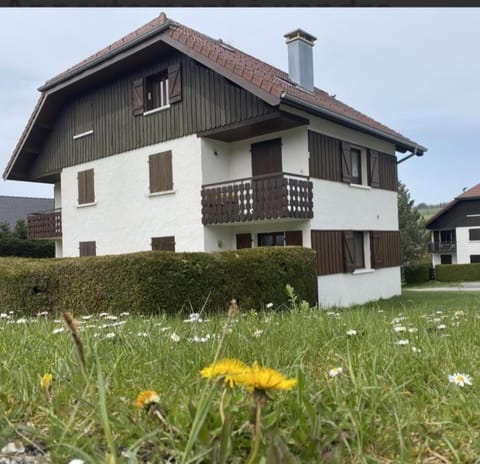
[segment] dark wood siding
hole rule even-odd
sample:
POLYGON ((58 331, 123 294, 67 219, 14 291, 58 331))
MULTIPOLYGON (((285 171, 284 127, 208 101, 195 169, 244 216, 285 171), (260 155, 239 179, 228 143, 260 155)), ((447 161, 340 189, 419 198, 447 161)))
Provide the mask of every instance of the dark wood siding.
POLYGON ((175 237, 173 236, 165 236, 163 237, 152 237, 152 243, 151 241, 152 250, 157 251, 175 251, 175 237))
POLYGON ((341 141, 337 139, 320 134, 312 131, 308 131, 308 147, 310 155, 309 162, 309 171, 311 177, 341 182, 342 180, 341 149, 341 141))
POLYGON ((470 200, 464 199, 455 204, 428 225, 428 229, 435 229, 439 230, 446 229, 454 229, 458 227, 480 226, 480 199, 472 199, 470 200))
POLYGON ((79 242, 79 256, 83 257, 84 256, 96 256, 96 242, 94 241, 88 241, 84 242, 79 242))
POLYGON ((149 169, 150 189, 150 193, 160 192, 173 190, 172 156, 172 152, 170 151, 160 153, 149 156, 149 169))
POLYGON ((78 186, 78 205, 87 204, 95 202, 94 177, 94 169, 89 169, 82 171, 78 172, 77 178, 78 186))
POLYGON ((79 98, 75 103, 74 108, 74 131, 73 135, 77 135, 85 133, 89 131, 93 130, 93 105, 91 100, 88 96, 83 98, 79 98))
POLYGON ((161 58, 155 63, 139 68, 137 72, 122 76, 110 84, 93 90, 84 96, 91 99, 95 116, 93 123, 94 135, 74 140, 74 114, 75 100, 68 104, 58 113, 54 126, 29 174, 33 179, 60 172, 62 168, 187 135, 221 127, 276 112, 277 110, 225 78, 179 53, 172 53, 161 58), (132 97, 132 89, 145 77, 163 71, 176 64, 181 65, 181 101, 171 102, 170 108, 145 116, 134 116, 134 108, 139 111, 141 94, 132 97))
POLYGON ((345 272, 344 267, 343 240, 343 235, 342 231, 312 230, 311 233, 311 242, 312 248, 316 251, 317 273, 319 275, 325 275, 345 272))

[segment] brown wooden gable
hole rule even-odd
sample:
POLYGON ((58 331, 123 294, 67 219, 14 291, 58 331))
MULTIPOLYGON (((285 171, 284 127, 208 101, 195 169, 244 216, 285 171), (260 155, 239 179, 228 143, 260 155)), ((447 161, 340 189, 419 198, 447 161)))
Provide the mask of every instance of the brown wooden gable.
MULTIPOLYGON (((278 110, 217 73, 176 52, 168 55, 161 59, 130 74, 122 76, 106 85, 92 90, 82 97, 92 100, 93 122, 93 134, 74 140, 75 124, 75 100, 60 109, 54 125, 38 155, 33 160, 28 178, 39 179, 60 172, 62 168, 102 158, 126 151, 192 134, 213 131, 256 122, 270 115, 281 114, 278 110), (143 112, 143 79, 163 70, 169 70, 170 107, 147 116, 137 116, 143 112)), ((296 119, 293 124, 302 124, 306 121, 296 119)))

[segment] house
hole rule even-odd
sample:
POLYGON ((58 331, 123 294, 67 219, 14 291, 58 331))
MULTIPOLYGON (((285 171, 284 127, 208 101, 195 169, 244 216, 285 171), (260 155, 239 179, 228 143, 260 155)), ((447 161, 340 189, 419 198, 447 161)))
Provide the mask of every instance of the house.
POLYGON ((27 220, 28 215, 39 211, 50 210, 54 208, 54 202, 53 198, 39 198, 27 197, 5 196, 0 196, 0 222, 9 224, 10 230, 13 230, 18 220, 27 220))
POLYGON ((439 264, 463 264, 480 262, 480 183, 464 192, 455 198, 428 220, 426 224, 427 229, 431 230, 431 242, 428 249, 432 254, 432 266, 439 264))
POLYGON ((33 237, 56 239, 56 256, 106 255, 147 250, 214 251, 262 246, 300 245, 316 249, 319 304, 345 306, 400 294, 400 261, 397 204, 397 152, 407 153, 406 158, 424 153, 426 148, 352 108, 314 86, 312 46, 317 38, 299 29, 285 35, 289 60, 289 73, 281 71, 221 41, 206 36, 172 20, 163 13, 156 19, 40 86, 40 98, 3 174, 5 179, 54 183, 56 211, 31 218, 29 225, 33 237))

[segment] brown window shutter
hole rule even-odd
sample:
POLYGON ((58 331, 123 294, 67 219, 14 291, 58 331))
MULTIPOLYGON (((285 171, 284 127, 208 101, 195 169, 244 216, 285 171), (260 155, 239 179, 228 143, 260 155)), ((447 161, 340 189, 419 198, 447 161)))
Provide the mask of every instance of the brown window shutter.
POLYGON ((84 256, 96 256, 96 242, 94 241, 89 241, 85 242, 79 242, 79 254, 81 257, 84 256))
POLYGON ((252 248, 252 237, 250 233, 242 233, 236 235, 236 248, 239 249, 252 248))
POLYGON ((163 237, 153 237, 152 240, 152 250, 157 251, 175 251, 175 237, 173 236, 167 236, 163 237))
POLYGON ((85 171, 80 171, 82 172, 78 172, 77 178, 78 190, 78 204, 82 204, 86 203, 86 192, 85 171))
POLYGON ((380 268, 384 267, 384 254, 382 238, 382 233, 378 231, 374 231, 370 233, 370 242, 371 262, 371 266, 373 269, 380 268))
POLYGON ((320 230, 311 230, 311 246, 316 251, 317 275, 326 275, 339 273, 343 273, 344 271, 343 244, 342 231, 320 230))
POLYGON ((342 141, 342 181, 346 183, 351 183, 352 176, 351 155, 351 147, 349 142, 342 141))
POLYGON ((181 67, 180 63, 179 63, 169 66, 168 71, 169 103, 173 103, 181 101, 182 97, 181 76, 181 67))
POLYGON ((78 204, 86 204, 95 202, 94 181, 94 169, 91 169, 78 172, 77 180, 78 184, 78 204))
POLYGON ((149 156, 149 162, 150 188, 150 193, 152 193, 173 190, 172 154, 171 150, 149 156))
POLYGON ((285 244, 288 246, 303 246, 303 240, 302 231, 286 231, 285 234, 285 244))
POLYGON ((309 168, 309 174, 311 177, 341 182, 342 180, 342 158, 341 141, 337 139, 318 133, 312 131, 308 131, 309 168))
POLYGON ((252 173, 253 177, 271 174, 282 173, 282 145, 281 138, 277 138, 275 139, 269 140, 252 144, 251 147, 252 173))
POLYGON ((351 231, 344 231, 343 234, 344 263, 345 267, 345 272, 353 272, 355 269, 355 250, 354 233, 351 231))
POLYGON ((143 114, 144 110, 144 82, 143 78, 133 81, 132 90, 132 106, 133 114, 137 116, 143 114))
POLYGON ((376 188, 380 187, 379 163, 379 153, 374 150, 369 150, 369 182, 372 187, 376 188))

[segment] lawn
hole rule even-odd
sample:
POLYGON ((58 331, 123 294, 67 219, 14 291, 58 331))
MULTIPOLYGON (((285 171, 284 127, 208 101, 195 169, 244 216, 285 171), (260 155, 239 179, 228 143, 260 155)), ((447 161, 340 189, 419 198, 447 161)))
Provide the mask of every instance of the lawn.
POLYGON ((250 365, 255 361, 298 381, 291 390, 264 389, 260 449, 252 462, 270 463, 475 462, 480 454, 480 418, 478 366, 480 362, 480 293, 405 292, 401 297, 344 310, 323 311, 293 302, 290 307, 254 311, 244 307, 233 317, 208 315, 200 306, 192 309, 193 316, 144 318, 122 314, 74 315, 79 323, 78 334, 84 349, 85 371, 81 366, 72 336, 58 315, 40 315, 29 319, 17 314, 0 314, 1 383, 0 388, 0 448, 15 442, 40 455, 49 451, 52 463, 67 463, 76 458, 88 463, 246 462, 251 450, 259 396, 237 385, 232 389, 202 377, 199 371, 211 364, 220 348, 219 358, 234 358, 250 365), (134 403, 139 393, 145 390, 157 391, 160 402, 138 408, 134 403), (471 384, 460 385, 448 377, 456 373, 471 375, 471 384), (51 386, 41 385, 41 377, 48 372, 54 376, 51 386))

